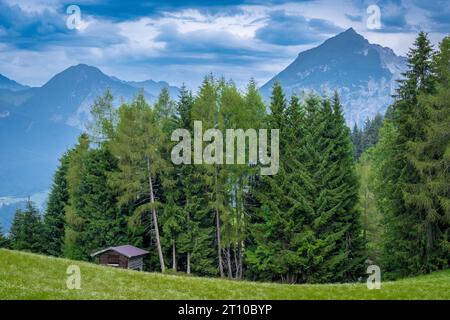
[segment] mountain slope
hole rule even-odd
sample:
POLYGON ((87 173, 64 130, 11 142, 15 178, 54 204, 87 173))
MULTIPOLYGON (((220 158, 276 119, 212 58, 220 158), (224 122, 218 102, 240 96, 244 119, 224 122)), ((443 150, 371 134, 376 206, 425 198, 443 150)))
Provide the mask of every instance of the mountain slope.
POLYGON ((7 89, 13 91, 19 91, 29 89, 29 87, 27 86, 22 85, 17 82, 6 77, 1 74, 0 75, 0 89, 7 89))
POLYGON ((392 50, 375 44, 371 44, 351 28, 327 40, 318 47, 302 52, 298 56, 290 65, 261 87, 261 91, 264 97, 269 97, 271 88, 276 81, 280 82, 288 95, 294 93, 299 94, 303 91, 315 91, 321 94, 325 93, 331 95, 335 89, 340 93, 343 104, 347 124, 351 125, 355 123, 362 124, 366 117, 373 118, 378 112, 383 114, 392 100, 391 96, 396 84, 395 80, 399 78, 406 65, 405 58, 397 56, 392 50))
POLYGON ((391 282, 383 282, 380 290, 368 290, 365 283, 349 284, 290 285, 272 283, 260 283, 245 281, 234 281, 222 279, 191 277, 132 271, 96 265, 84 262, 56 258, 9 250, 0 249, 0 299, 187 299, 319 299, 450 299, 450 271, 448 270, 428 275, 391 282), (69 290, 66 285, 67 277, 66 269, 71 265, 76 265, 80 267, 81 277, 81 290, 69 290))
MULTIPOLYGON (((90 107, 92 103, 97 96, 103 95, 106 89, 110 90, 118 104, 122 99, 126 101, 132 99, 138 90, 134 87, 112 77, 107 76, 97 68, 83 64, 79 64, 71 67, 54 76, 29 99, 17 109, 26 114, 35 120, 49 120, 53 122, 64 123, 70 126, 82 128, 88 118, 90 107)), ((156 98, 151 94, 145 92, 146 98, 149 100, 156 98)))

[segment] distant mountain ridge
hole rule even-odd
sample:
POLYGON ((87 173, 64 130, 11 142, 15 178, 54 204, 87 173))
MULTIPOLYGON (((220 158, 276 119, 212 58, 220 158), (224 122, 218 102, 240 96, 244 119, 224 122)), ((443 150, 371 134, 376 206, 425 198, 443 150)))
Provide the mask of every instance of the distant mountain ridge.
POLYGON ((271 88, 276 81, 280 82, 289 97, 292 93, 300 94, 304 92, 314 91, 318 93, 331 95, 334 90, 338 91, 341 97, 347 123, 350 127, 355 123, 361 126, 367 117, 372 118, 378 113, 384 114, 387 108, 392 101, 391 95, 396 87, 396 79, 400 78, 402 73, 406 68, 406 59, 395 54, 392 49, 371 43, 351 28, 327 40, 317 47, 301 52, 292 63, 261 87, 261 93, 266 98, 270 96, 271 88))
POLYGON ((13 80, 10 79, 1 74, 0 75, 0 89, 5 89, 13 91, 19 91, 29 89, 30 87, 22 85, 13 80))
MULTIPOLYGON (((172 94, 176 97, 179 89, 164 82, 156 82, 152 80, 141 82, 128 82, 106 75, 98 68, 84 64, 80 64, 68 68, 52 77, 49 81, 39 88, 33 88, 34 92, 17 107, 15 111, 26 115, 35 120, 45 121, 48 120, 65 124, 82 129, 88 119, 90 112, 90 107, 97 96, 102 96, 108 88, 114 97, 117 105, 123 100, 127 101, 131 99, 136 95, 141 87, 148 101, 154 102, 162 88, 167 87, 172 94)), ((20 92, 23 96, 30 92, 25 90, 20 92)), ((0 102, 2 96, 0 93, 0 102)))

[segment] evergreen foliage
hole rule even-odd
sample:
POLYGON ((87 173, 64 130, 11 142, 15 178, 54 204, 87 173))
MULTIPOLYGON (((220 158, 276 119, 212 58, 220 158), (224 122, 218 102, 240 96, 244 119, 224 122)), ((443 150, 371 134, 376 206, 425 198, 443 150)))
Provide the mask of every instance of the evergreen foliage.
POLYGON ((28 200, 24 209, 17 209, 9 232, 9 238, 11 242, 11 248, 15 250, 22 250, 36 253, 40 253, 44 251, 44 226, 38 211, 33 203, 29 200, 28 200))
POLYGON ((61 256, 63 252, 65 220, 64 221, 65 208, 68 204, 69 197, 67 179, 67 172, 69 164, 69 154, 67 153, 61 157, 59 166, 54 175, 52 188, 51 189, 47 206, 44 216, 45 234, 46 241, 45 242, 45 252, 50 255, 57 256, 61 256))
POLYGON ((383 115, 378 114, 372 119, 367 119, 364 124, 363 128, 361 129, 355 124, 352 131, 351 137, 354 147, 354 155, 356 160, 368 149, 373 146, 375 146, 379 139, 379 130, 383 124, 383 115))
POLYGON ((393 278, 427 272, 448 266, 448 219, 444 209, 449 197, 448 188, 448 179, 444 182, 446 172, 445 165, 446 158, 445 151, 448 145, 448 115, 448 102, 444 100, 450 89, 444 75, 448 73, 448 45, 444 39, 440 52, 433 57, 433 51, 426 34, 421 32, 408 55, 408 69, 400 83, 395 102, 390 108, 387 119, 381 131, 381 139, 375 150, 375 162, 377 178, 377 199, 380 209, 383 213, 386 232, 383 238, 383 264, 388 277, 393 278), (441 189, 435 193, 439 189, 433 181, 434 177, 439 177, 441 189), (440 72, 438 65, 444 66, 440 72))

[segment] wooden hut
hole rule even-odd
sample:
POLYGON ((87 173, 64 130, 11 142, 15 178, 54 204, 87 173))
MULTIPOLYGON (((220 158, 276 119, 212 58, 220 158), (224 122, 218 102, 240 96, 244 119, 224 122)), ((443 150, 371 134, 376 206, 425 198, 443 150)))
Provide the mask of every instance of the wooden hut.
POLYGON ((120 268, 136 270, 143 271, 143 257, 149 253, 149 252, 133 246, 129 245, 121 245, 123 246, 111 247, 107 248, 91 254, 92 257, 97 257, 99 264, 104 265, 120 268))

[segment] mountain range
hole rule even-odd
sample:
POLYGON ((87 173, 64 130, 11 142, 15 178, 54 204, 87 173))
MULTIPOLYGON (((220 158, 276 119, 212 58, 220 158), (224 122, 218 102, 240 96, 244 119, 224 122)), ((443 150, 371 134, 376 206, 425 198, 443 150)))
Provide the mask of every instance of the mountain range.
MULTIPOLYGON (((58 164, 58 160, 65 151, 76 143, 77 138, 88 118, 90 107, 95 98, 109 88, 115 98, 115 104, 132 99, 141 88, 149 102, 154 102, 161 89, 167 87, 173 98, 177 98, 179 89, 165 82, 145 81, 125 81, 105 74, 96 67, 80 64, 68 68, 57 74, 41 87, 27 87, 0 74, 0 223, 7 229, 10 224, 15 208, 23 204, 28 195, 42 208, 51 185, 52 176, 58 164)), ((367 117, 372 117, 377 113, 383 113, 392 100, 391 94, 395 88, 396 81, 406 66, 405 58, 397 56, 391 49, 372 44, 352 29, 327 40, 319 46, 300 53, 292 63, 260 88, 261 93, 267 100, 270 95, 271 88, 275 81, 280 81, 288 95, 315 90, 322 94, 331 94, 334 89, 340 93, 348 126, 354 123, 362 124, 367 117)))
POLYGON ((367 118, 372 118, 378 113, 383 114, 392 101, 392 97, 397 85, 396 80, 400 78, 406 67, 406 59, 395 54, 392 49, 371 43, 351 28, 327 40, 319 46, 300 53, 296 59, 283 70, 261 87, 261 93, 267 99, 270 95, 271 88, 276 81, 280 82, 288 96, 294 93, 298 95, 312 91, 321 94, 332 95, 335 90, 339 93, 344 108, 344 112, 347 123, 350 127, 355 123, 361 126, 367 118))

